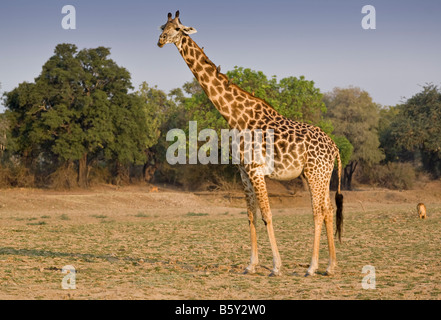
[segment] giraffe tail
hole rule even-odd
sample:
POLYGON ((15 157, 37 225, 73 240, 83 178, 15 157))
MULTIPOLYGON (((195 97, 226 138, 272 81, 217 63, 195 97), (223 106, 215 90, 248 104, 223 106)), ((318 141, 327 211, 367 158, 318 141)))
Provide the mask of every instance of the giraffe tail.
POLYGON ((339 242, 341 242, 341 238, 343 222, 343 196, 341 193, 341 174, 342 168, 340 156, 339 152, 337 152, 338 175, 338 187, 337 192, 335 196, 336 206, 337 204, 336 217, 336 236, 338 236, 339 242))

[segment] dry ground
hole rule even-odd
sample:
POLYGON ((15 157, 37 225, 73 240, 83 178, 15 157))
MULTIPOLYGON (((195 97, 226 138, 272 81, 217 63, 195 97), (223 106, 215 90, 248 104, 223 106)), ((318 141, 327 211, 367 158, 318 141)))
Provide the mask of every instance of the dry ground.
POLYGON ((105 186, 86 191, 59 192, 27 189, 0 190, 0 299, 441 299, 441 182, 432 182, 420 190, 394 191, 373 189, 345 192, 345 216, 343 242, 337 245, 338 266, 336 276, 325 276, 321 274, 326 268, 328 256, 325 233, 322 234, 319 274, 314 277, 303 277, 308 265, 312 248, 313 224, 308 192, 299 192, 290 196, 283 190, 277 189, 271 198, 276 235, 283 264, 282 277, 269 277, 272 261, 270 248, 263 223, 259 223, 258 234, 260 265, 256 275, 242 275, 249 259, 250 243, 245 204, 240 192, 195 193, 178 191, 159 186, 159 192, 149 192, 150 187, 143 186, 120 188, 105 186), (76 289, 66 290, 61 287, 63 276, 61 270, 67 264, 76 268, 76 289), (362 268, 366 265, 375 266, 376 288, 368 290, 362 289, 362 268), (428 219, 419 221, 416 211, 417 202, 424 202, 428 210, 428 219))

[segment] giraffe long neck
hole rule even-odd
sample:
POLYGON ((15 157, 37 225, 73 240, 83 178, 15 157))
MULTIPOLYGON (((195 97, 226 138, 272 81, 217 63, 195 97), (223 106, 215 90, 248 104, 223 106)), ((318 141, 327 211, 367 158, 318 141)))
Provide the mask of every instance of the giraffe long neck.
POLYGON ((258 128, 259 124, 257 120, 263 116, 277 115, 277 112, 264 101, 253 96, 247 92, 241 89, 230 81, 226 75, 221 73, 211 60, 207 57, 201 48, 188 36, 184 35, 176 46, 190 69, 211 101, 228 123, 231 128, 235 128, 241 130, 258 128))

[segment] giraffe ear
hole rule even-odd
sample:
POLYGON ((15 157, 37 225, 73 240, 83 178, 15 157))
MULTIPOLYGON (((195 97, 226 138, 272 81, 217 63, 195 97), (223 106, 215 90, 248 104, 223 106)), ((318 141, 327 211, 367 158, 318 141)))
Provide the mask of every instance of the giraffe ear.
POLYGON ((196 33, 198 31, 195 28, 191 27, 185 27, 185 25, 182 29, 183 32, 188 35, 196 33))

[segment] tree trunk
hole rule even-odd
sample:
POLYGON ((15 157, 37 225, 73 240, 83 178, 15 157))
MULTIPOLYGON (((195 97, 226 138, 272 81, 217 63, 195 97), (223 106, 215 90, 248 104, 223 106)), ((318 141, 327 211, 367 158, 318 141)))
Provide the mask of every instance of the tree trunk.
POLYGON ((129 166, 125 166, 117 160, 115 163, 114 172, 113 184, 119 186, 123 184, 129 184, 131 183, 130 172, 130 168, 129 166))
POLYGON ((78 183, 79 187, 83 188, 87 188, 88 186, 88 172, 87 157, 87 153, 84 153, 82 157, 82 158, 79 159, 78 174, 78 183))
POLYGON ((143 177, 145 182, 149 183, 153 182, 154 176, 155 173, 157 169, 157 165, 155 164, 152 165, 151 163, 145 163, 143 167, 143 177))
POLYGON ((346 190, 352 190, 352 178, 358 164, 358 162, 356 161, 352 161, 345 167, 344 171, 344 175, 343 184, 346 190))

